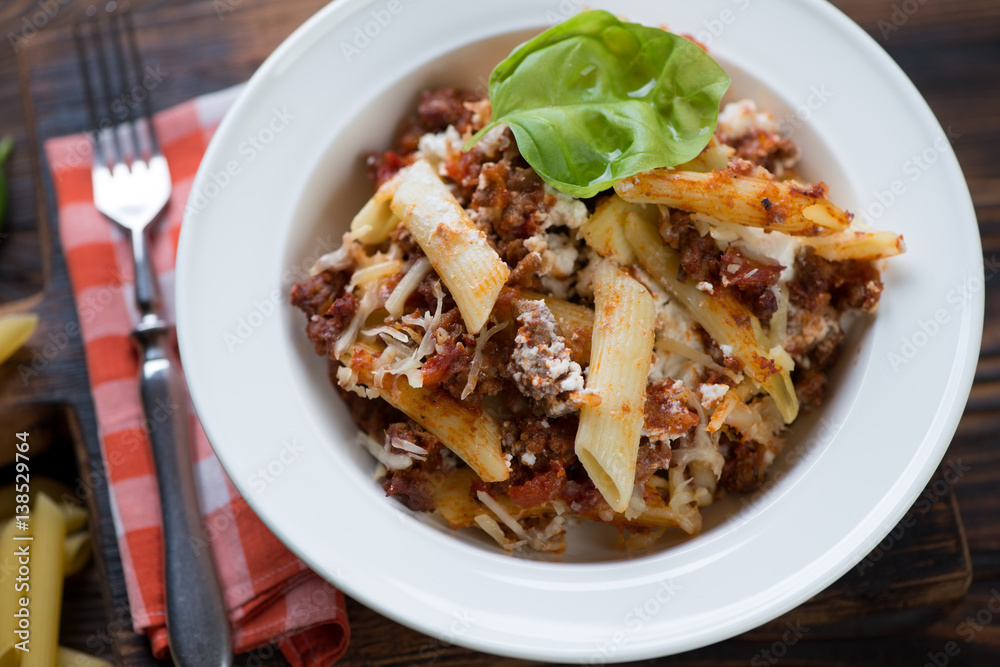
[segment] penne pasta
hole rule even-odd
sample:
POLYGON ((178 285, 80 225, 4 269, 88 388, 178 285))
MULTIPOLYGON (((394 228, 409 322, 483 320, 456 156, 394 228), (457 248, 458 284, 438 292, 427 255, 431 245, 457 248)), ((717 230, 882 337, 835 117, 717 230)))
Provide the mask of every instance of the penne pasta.
POLYGON ((798 235, 815 236, 844 230, 850 225, 851 216, 824 197, 815 196, 787 181, 775 181, 759 177, 737 175, 727 171, 715 171, 704 173, 659 169, 646 172, 618 181, 613 188, 620 197, 630 202, 663 204, 684 210, 709 215, 722 221, 798 235))
POLYGON ((579 232, 589 246, 593 248, 602 256, 624 266, 635 264, 635 255, 624 235, 624 223, 627 215, 638 215, 644 219, 655 221, 659 215, 658 209, 654 206, 627 202, 616 195, 612 194, 600 202, 595 211, 580 228, 579 232))
POLYGON ((697 322, 722 346, 731 347, 733 355, 743 364, 745 372, 763 389, 773 397, 786 423, 793 421, 798 413, 798 402, 790 376, 792 368, 790 357, 779 347, 764 348, 759 341, 762 337, 755 334, 761 328, 756 318, 726 292, 710 295, 678 280, 679 258, 675 250, 664 244, 655 228, 631 220, 626 226, 626 234, 642 266, 667 289, 683 302, 697 322))
POLYGON ((888 231, 867 231, 850 229, 836 234, 805 239, 804 243, 814 248, 817 255, 829 261, 843 261, 848 260, 869 261, 883 259, 898 255, 905 251, 905 244, 902 236, 888 231))
POLYGON ((65 523, 62 513, 56 503, 42 492, 35 499, 31 518, 32 540, 30 544, 32 578, 31 594, 28 605, 32 626, 30 650, 21 655, 21 667, 50 667, 57 662, 60 616, 62 600, 65 523))
POLYGON ((0 667, 18 667, 20 659, 19 651, 9 638, 3 642, 0 642, 0 667))
POLYGON ((64 543, 64 576, 69 577, 83 570, 91 558, 93 549, 90 533, 86 531, 81 531, 67 536, 64 543))
POLYGON ((707 172, 726 169, 730 158, 737 152, 730 146, 719 142, 714 135, 708 146, 697 156, 688 162, 675 166, 675 171, 707 172))
POLYGON ((112 663, 92 655, 65 647, 58 647, 57 667, 113 667, 112 663))
POLYGON ((399 224, 400 220, 393 212, 391 208, 391 202, 399 183, 398 173, 397 176, 384 183, 353 218, 350 227, 350 231, 355 234, 354 238, 364 244, 378 244, 386 240, 399 224))
POLYGON ((404 377, 388 375, 383 376, 381 385, 376 385, 371 363, 377 355, 368 347, 358 343, 347 365, 357 376, 357 382, 375 390, 379 396, 404 413, 437 438, 464 461, 486 482, 497 482, 507 479, 510 471, 502 451, 500 426, 496 419, 480 408, 464 404, 445 391, 411 387, 404 377))
POLYGON ((655 308, 652 298, 644 287, 624 271, 604 260, 596 269, 594 281, 595 311, 590 367, 586 388, 601 397, 600 405, 582 407, 575 442, 575 451, 597 488, 614 511, 621 512, 628 507, 634 485, 636 458, 643 421, 643 406, 654 338, 655 308))
POLYGON ((419 160, 401 173, 401 180, 392 202, 392 210, 402 221, 426 255, 456 302, 468 331, 473 334, 478 333, 487 320, 510 273, 509 269, 489 243, 484 233, 478 229, 426 160, 419 160))

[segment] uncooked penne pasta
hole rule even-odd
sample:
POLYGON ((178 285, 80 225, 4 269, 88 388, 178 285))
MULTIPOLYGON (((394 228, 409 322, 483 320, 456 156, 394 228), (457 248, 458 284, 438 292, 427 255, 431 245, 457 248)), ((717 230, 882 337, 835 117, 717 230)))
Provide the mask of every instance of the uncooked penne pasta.
POLYGON ((838 231, 848 228, 851 217, 824 197, 813 195, 789 182, 734 174, 728 171, 714 171, 706 173, 677 171, 669 169, 656 169, 623 179, 613 186, 621 198, 631 202, 664 204, 688 211, 709 215, 723 221, 793 234, 814 236, 838 231))
POLYGON ((31 620, 30 651, 22 653, 21 667, 50 667, 57 663, 60 615, 62 601, 65 524, 63 515, 56 503, 42 492, 35 499, 30 521, 33 540, 28 543, 31 556, 31 589, 28 604, 31 620))
POLYGON ((509 478, 509 468, 502 451, 500 426, 496 419, 480 408, 464 404, 445 391, 411 387, 404 377, 385 375, 380 386, 375 384, 370 362, 377 356, 365 346, 358 344, 348 364, 357 375, 357 382, 376 390, 379 396, 404 413, 437 438, 464 461, 486 482, 498 482, 509 478))
POLYGON ((391 204, 393 212, 398 216, 424 252, 456 302, 468 331, 477 334, 486 322, 510 273, 509 269, 489 243, 484 233, 476 227, 466 212, 447 188, 432 167, 424 160, 419 160, 401 173, 401 180, 391 204))
POLYGON ((691 315, 720 345, 731 348, 731 354, 743 364, 745 372, 774 399, 786 423, 792 423, 798 412, 798 402, 790 376, 791 364, 787 354, 779 348, 764 349, 754 332, 761 327, 754 316, 741 304, 723 290, 711 296, 678 279, 679 258, 675 250, 664 244, 655 228, 635 221, 626 224, 626 234, 642 266, 668 290, 685 303, 691 315))
POLYGON ((391 208, 391 202, 399 183, 399 178, 398 174, 382 185, 355 216, 352 220, 349 230, 354 233, 357 240, 365 244, 378 244, 388 238, 398 225, 400 221, 391 208))
POLYGON ((18 620, 14 615, 18 608, 18 599, 22 594, 15 589, 18 566, 17 557, 15 553, 17 543, 13 539, 16 533, 15 520, 11 517, 3 525, 0 535, 0 649, 16 641, 14 631, 18 620))
POLYGON ((64 576, 68 577, 81 571, 90 560, 92 553, 92 542, 89 531, 82 531, 67 535, 64 544, 64 576))
POLYGON ((595 301, 595 317, 589 375, 585 387, 601 396, 601 404, 594 406, 586 405, 581 408, 579 427, 575 438, 575 451, 594 483, 614 511, 621 512, 628 507, 634 485, 636 459, 643 421, 643 407, 654 339, 655 307, 651 296, 641 284, 610 262, 604 261, 596 269, 594 281, 595 301))
POLYGON ((113 667, 112 663, 97 657, 65 647, 60 646, 58 650, 57 667, 113 667))
POLYGON ((817 255, 829 261, 861 260, 866 261, 884 259, 898 255, 906 250, 902 235, 887 231, 869 231, 849 229, 839 233, 831 235, 804 239, 804 243, 814 248, 817 255))

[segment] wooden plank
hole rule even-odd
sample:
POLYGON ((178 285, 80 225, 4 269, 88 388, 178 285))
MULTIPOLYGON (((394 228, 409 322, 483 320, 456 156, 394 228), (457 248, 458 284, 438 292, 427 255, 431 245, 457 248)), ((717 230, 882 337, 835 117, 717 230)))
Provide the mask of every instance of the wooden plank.
MULTIPOLYGON (((783 664, 833 665, 924 664, 950 641, 958 642, 960 664, 1000 664, 1000 623, 992 619, 967 642, 967 617, 983 616, 1000 581, 1000 494, 996 494, 1000 457, 994 453, 1000 425, 994 377, 1000 349, 1000 293, 991 282, 987 285, 988 327, 973 400, 947 457, 974 467, 955 485, 954 496, 965 520, 971 554, 962 555, 961 522, 954 520, 955 500, 938 500, 859 581, 850 581, 851 574, 791 614, 748 635, 681 656, 636 664, 742 665, 765 664, 783 650, 783 664), (940 603, 959 597, 972 566, 977 580, 952 611, 942 610, 940 603), (789 644, 781 636, 807 618, 809 630, 789 644), (893 630, 898 636, 859 640, 860 636, 893 630), (850 637, 853 641, 822 639, 831 636, 850 637)), ((37 166, 39 142, 31 143, 30 129, 41 139, 86 128, 81 89, 66 29, 82 6, 64 5, 14 58, 0 57, 0 134, 13 131, 19 140, 13 164, 11 239, 0 238, 0 302, 27 299, 12 306, 38 308, 43 324, 36 340, 48 340, 76 317, 53 221, 45 213, 55 209, 50 185, 37 166), (31 90, 9 84, 18 80, 15 62, 31 90), (51 266, 46 268, 45 249, 51 249, 51 266), (30 108, 22 113, 18 99, 26 100, 30 108)), ((997 3, 974 0, 924 4, 884 39, 878 21, 891 21, 897 0, 836 0, 835 4, 861 23, 910 74, 944 124, 958 134, 953 146, 970 181, 984 233, 984 253, 999 252, 995 226, 1000 222, 994 158, 1000 148, 1000 61, 995 56, 1000 33, 997 3)), ((153 94, 156 109, 245 79, 284 36, 322 5, 324 0, 243 0, 223 5, 233 10, 218 15, 212 3, 195 0, 134 0, 145 59, 169 72, 153 94)), ((91 493, 98 514, 110 614, 100 618, 93 603, 95 569, 81 588, 69 588, 64 638, 85 651, 118 643, 121 665, 152 665, 145 639, 129 632, 127 601, 105 492, 91 493)), ((541 663, 499 659, 454 647, 401 627, 351 600, 353 641, 342 665, 532 665, 541 663)), ((72 407, 79 420, 87 457, 99 477, 96 431, 80 340, 72 339, 26 384, 16 372, 18 366, 39 363, 28 350, 0 369, 0 405, 33 400, 60 401, 72 407)), ((0 10, 0 26, 21 26, 21 18, 37 11, 37 0, 8 0, 0 10)), ((237 664, 285 664, 281 659, 246 655, 237 664)))

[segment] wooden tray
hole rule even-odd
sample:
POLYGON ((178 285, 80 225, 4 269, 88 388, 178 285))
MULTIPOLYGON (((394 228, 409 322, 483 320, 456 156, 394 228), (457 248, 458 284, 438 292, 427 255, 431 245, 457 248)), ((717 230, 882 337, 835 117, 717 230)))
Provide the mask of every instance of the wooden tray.
MULTIPOLYGON (((955 485, 936 480, 886 544, 820 595, 781 618, 739 638, 676 657, 641 663, 706 665, 785 664, 921 664, 940 652, 955 664, 1000 664, 1000 623, 985 623, 966 644, 962 622, 987 608, 1000 579, 1000 493, 1000 457, 993 446, 1000 431, 1000 327, 987 328, 982 365, 969 410, 946 462, 964 462, 975 467, 955 485), (944 652, 949 641, 957 641, 959 659, 944 652), (971 527, 968 541, 958 506, 971 527)), ((0 114, 0 132, 13 130, 19 119, 9 109, 23 103, 24 123, 13 163, 11 236, 0 243, 0 269, 0 310, 34 308, 43 320, 33 342, 37 350, 76 318, 65 266, 51 214, 55 209, 51 183, 41 159, 41 140, 87 128, 82 94, 67 26, 81 7, 70 5, 49 19, 43 29, 20 43, 14 59, 0 57, 0 102, 9 104, 0 114)), ((130 632, 127 602, 98 448, 97 433, 81 342, 71 337, 27 384, 16 370, 36 360, 28 348, 0 369, 0 421, 10 434, 30 423, 33 431, 72 441, 79 463, 76 477, 98 481, 85 494, 100 547, 96 566, 67 586, 62 642, 94 653, 115 654, 122 665, 153 665, 145 639, 130 632), (99 585, 104 605, 95 604, 94 593, 99 585)), ((978 117, 953 98, 959 80, 979 84, 984 108, 1000 109, 1000 82, 995 48, 1000 32, 995 3, 962 1, 945 8, 928 2, 882 41, 923 88, 941 117, 956 119, 957 146, 977 201, 988 254, 1000 248, 1000 180, 993 165, 1000 140, 997 115, 978 117), (939 48, 940 58, 924 54, 929 39, 939 48)), ((245 80, 282 39, 324 3, 320 0, 220 0, 216 2, 135 0, 140 44, 147 62, 159 64, 168 75, 152 94, 158 109, 245 80)), ((540 664, 485 656, 406 629, 351 601, 352 645, 341 665, 517 665, 540 664)), ((836 2, 878 38, 893 19, 893 2, 836 2)), ((16 0, 0 13, 0 21, 12 17, 19 31, 21 16, 32 16, 36 3, 16 0)), ((237 664, 285 664, 273 650, 241 656, 237 664)), ((1000 317, 1000 299, 988 288, 988 322, 1000 317)))

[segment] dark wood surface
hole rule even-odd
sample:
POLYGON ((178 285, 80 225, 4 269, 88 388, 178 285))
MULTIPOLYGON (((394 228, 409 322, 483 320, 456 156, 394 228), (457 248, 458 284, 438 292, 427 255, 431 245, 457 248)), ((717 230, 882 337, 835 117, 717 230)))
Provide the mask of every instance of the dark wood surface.
MULTIPOLYGON (((66 480, 92 509, 92 527, 101 544, 96 564, 67 583, 62 642, 131 665, 152 665, 144 639, 130 633, 127 602, 99 459, 95 459, 97 434, 80 339, 67 339, 50 360, 35 353, 76 316, 55 228, 52 192, 39 151, 43 138, 85 129, 86 121, 67 26, 90 4, 73 0, 4 0, 0 6, 0 133, 15 135, 18 147, 8 167, 11 177, 11 214, 0 234, 0 311, 36 309, 43 321, 30 346, 0 369, 0 426, 11 432, 26 424, 52 445, 51 473, 66 480), (23 382, 18 366, 43 366, 39 375, 23 382), (72 461, 76 451, 79 469, 57 461, 72 461)), ((716 665, 772 664, 795 665, 1000 665, 1000 615, 994 612, 1000 602, 1000 301, 993 270, 987 269, 987 322, 975 388, 946 460, 972 467, 955 483, 928 487, 930 507, 915 505, 911 524, 891 546, 874 551, 870 561, 789 615, 738 638, 686 654, 639 664, 716 665), (787 636, 788 624, 809 630, 787 636)), ((964 0, 839 0, 836 4, 874 36, 915 82, 945 127, 957 136, 954 145, 975 201, 988 267, 1000 262, 1000 170, 995 165, 1000 146, 1000 2, 964 0)), ((152 95, 157 109, 246 79, 283 38, 324 3, 319 0, 133 0, 146 62, 160 65, 167 74, 152 95)), ((342 665, 522 665, 539 664, 481 655, 408 630, 351 601, 352 645, 342 665)), ((240 657, 240 664, 260 664, 260 654, 240 657)))

